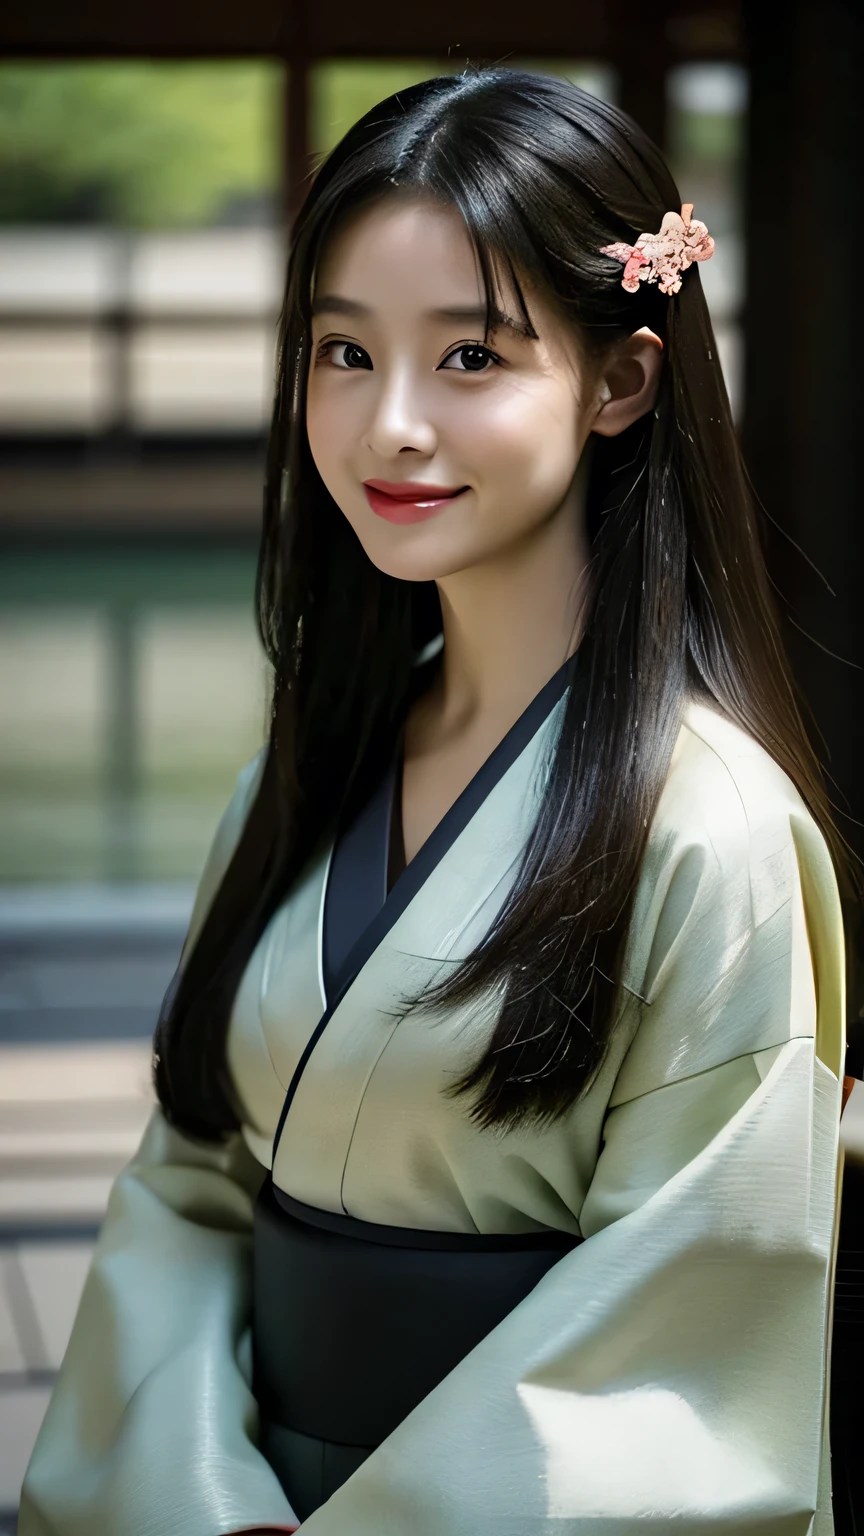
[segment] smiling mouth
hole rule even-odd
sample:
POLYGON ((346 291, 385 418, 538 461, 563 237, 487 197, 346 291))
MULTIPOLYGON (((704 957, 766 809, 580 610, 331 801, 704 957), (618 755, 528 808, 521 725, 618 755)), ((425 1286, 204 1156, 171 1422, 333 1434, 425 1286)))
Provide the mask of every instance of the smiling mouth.
POLYGON ((452 492, 442 493, 435 490, 427 491, 412 491, 397 496, 381 490, 368 483, 364 483, 364 491, 370 508, 376 515, 394 524, 409 524, 425 520, 436 515, 465 494, 469 487, 462 487, 452 492))

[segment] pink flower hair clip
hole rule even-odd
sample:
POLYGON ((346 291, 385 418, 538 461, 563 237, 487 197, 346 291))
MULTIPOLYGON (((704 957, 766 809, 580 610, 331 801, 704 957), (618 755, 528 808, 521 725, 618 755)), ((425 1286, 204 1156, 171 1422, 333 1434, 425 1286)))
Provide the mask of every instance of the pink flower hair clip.
POLYGON ((630 293, 638 292, 639 282, 659 283, 659 290, 668 295, 678 293, 681 287, 681 274, 693 263, 707 260, 713 255, 715 244, 704 223, 692 218, 693 204, 684 204, 680 214, 670 211, 664 215, 659 234, 642 233, 633 246, 619 242, 600 248, 602 252, 624 263, 622 287, 630 293))

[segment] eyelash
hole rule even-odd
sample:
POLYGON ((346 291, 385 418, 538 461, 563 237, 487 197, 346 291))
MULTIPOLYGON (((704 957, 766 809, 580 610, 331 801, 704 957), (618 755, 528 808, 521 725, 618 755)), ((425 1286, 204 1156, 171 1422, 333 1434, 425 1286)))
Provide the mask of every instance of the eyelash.
MULTIPOLYGON (((484 344, 472 342, 458 344, 449 352, 438 366, 440 370, 447 361, 461 351, 471 348, 484 352, 494 365, 500 366, 502 361, 500 357, 484 344)), ((335 339, 319 345, 315 361, 322 361, 332 347, 338 346, 349 347, 355 347, 362 352, 366 351, 357 344, 346 342, 335 339)), ((454 369, 447 371, 483 374, 490 372, 490 368, 476 369, 454 369)), ((343 368, 339 371, 372 371, 365 369, 343 368)))

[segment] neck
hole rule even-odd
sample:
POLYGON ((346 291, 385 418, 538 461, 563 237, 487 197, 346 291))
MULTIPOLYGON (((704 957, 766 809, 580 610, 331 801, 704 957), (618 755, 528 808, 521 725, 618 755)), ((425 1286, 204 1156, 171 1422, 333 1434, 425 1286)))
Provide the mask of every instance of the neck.
POLYGON ((584 515, 569 502, 541 528, 495 560, 441 579, 438 583, 443 618, 444 650, 437 691, 439 719, 444 728, 459 731, 488 723, 506 729, 513 723, 554 673, 578 647, 582 637, 590 555, 584 515))

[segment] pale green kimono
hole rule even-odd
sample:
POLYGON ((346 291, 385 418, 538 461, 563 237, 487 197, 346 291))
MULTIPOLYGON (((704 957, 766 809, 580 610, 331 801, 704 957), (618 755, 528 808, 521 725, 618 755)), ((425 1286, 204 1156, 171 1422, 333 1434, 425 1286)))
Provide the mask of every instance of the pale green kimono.
MULTIPOLYGON (((843 922, 834 871, 824 840, 787 775, 741 730, 701 704, 689 703, 640 874, 613 1048, 591 1092, 553 1127, 502 1135, 479 1131, 442 1088, 477 1052, 492 1020, 490 1007, 394 1017, 393 1002, 474 944, 503 900, 536 806, 561 701, 496 785, 356 977, 311 1055, 288 1115, 273 1169, 275 1182, 301 1201, 378 1223, 476 1233, 526 1232, 551 1225, 586 1238, 417 1407, 344 1485, 302 1525, 310 1536, 533 1536, 556 1533, 742 1532, 829 1536, 832 1528, 824 1388, 833 1257, 844 1006, 843 922)), ((253 1204, 295 1064, 324 1007, 320 946, 326 850, 271 922, 244 972, 230 1025, 229 1060, 248 1121, 224 1151, 183 1138, 154 1113, 137 1155, 117 1179, 69 1347, 25 1480, 19 1536, 216 1536, 257 1525, 292 1526, 296 1516, 256 1441, 256 1406, 250 1390, 250 1232, 253 1204)), ((187 944, 188 953, 241 828, 262 757, 242 772, 203 873, 187 944)))

